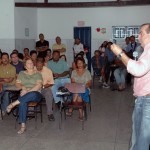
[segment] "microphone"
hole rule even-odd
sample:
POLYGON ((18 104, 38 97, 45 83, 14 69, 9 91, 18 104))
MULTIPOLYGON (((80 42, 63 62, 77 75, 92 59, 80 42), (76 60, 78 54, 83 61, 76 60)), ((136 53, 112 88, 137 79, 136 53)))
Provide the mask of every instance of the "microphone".
POLYGON ((133 53, 134 60, 136 60, 137 62, 138 58, 138 53, 139 52, 135 51, 133 53))

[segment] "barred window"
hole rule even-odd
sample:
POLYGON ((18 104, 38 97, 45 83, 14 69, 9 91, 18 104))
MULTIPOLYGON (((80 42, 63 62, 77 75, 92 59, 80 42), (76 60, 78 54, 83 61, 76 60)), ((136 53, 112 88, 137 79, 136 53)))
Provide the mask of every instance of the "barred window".
POLYGON ((136 37, 134 38, 138 38, 138 37, 140 26, 112 26, 112 38, 115 39, 126 39, 124 38, 129 37, 133 35, 134 36, 136 37))

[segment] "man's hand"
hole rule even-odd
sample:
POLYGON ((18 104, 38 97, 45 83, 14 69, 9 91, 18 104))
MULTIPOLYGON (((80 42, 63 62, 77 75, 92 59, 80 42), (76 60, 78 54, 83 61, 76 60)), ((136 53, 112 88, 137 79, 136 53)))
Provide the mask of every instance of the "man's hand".
POLYGON ((116 44, 112 44, 110 48, 111 48, 111 50, 116 56, 120 54, 123 50, 117 45, 116 44))
POLYGON ((59 78, 60 77, 58 73, 53 73, 54 78, 59 78))
POLYGON ((10 83, 15 79, 11 77, 9 78, 5 78, 3 79, 5 83, 10 83))

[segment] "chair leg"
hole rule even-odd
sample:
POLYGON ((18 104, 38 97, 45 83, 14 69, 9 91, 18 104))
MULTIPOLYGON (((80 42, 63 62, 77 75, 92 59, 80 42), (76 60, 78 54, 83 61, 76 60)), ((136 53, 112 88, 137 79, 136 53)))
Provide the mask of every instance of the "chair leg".
POLYGON ((35 129, 37 129, 37 107, 34 107, 35 111, 34 109, 35 113, 34 111, 35 119, 35 129))
POLYGON ((84 130, 84 120, 83 118, 82 125, 82 130, 84 130))
POLYGON ((83 108, 84 112, 85 120, 87 120, 87 112, 86 103, 85 106, 83 108))
POLYGON ((41 119, 41 123, 43 123, 43 115, 42 112, 43 114, 42 109, 42 104, 40 104, 40 109, 41 119))
POLYGON ((93 83, 92 84, 94 89, 94 82, 95 76, 93 72, 93 82, 92 80, 93 83))
POLYGON ((59 129, 61 129, 62 119, 62 106, 63 108, 62 103, 61 101, 60 109, 59 110, 60 114, 59 125, 59 129))
POLYGON ((16 110, 16 114, 15 118, 16 116, 15 123, 15 129, 16 129, 19 116, 19 108, 17 106, 16 110))
POLYGON ((1 118, 3 121, 3 115, 1 107, 0 106, 1 112, 1 118))
POLYGON ((91 95, 89 95, 89 99, 90 111, 91 113, 91 95))

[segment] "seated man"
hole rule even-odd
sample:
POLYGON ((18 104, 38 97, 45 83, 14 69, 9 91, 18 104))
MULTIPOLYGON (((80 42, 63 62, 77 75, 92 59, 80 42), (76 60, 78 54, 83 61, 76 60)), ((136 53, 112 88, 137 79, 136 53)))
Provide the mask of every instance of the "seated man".
POLYGON ((60 55, 65 55, 66 50, 66 46, 65 45, 61 43, 61 39, 58 35, 55 40, 56 40, 56 43, 53 45, 52 50, 55 51, 56 50, 60 52, 60 55))
POLYGON ((52 71, 46 67, 44 65, 44 59, 42 58, 38 58, 37 60, 36 67, 37 71, 38 71, 42 74, 43 82, 43 88, 41 92, 44 97, 45 97, 47 109, 47 113, 49 121, 54 121, 55 119, 53 113, 52 107, 53 99, 51 88, 54 83, 52 71))
POLYGON ((10 64, 9 61, 9 57, 8 53, 2 53, 2 64, 0 66, 0 83, 4 84, 3 85, 3 91, 1 91, 5 94, 3 94, 3 98, 2 109, 4 115, 6 111, 6 107, 9 105, 9 95, 8 95, 9 93, 5 91, 9 86, 15 85, 16 75, 16 71, 15 67, 10 64))
POLYGON ((63 86, 67 83, 70 83, 71 82, 69 76, 69 67, 67 63, 63 60, 59 59, 60 57, 60 52, 58 51, 54 51, 52 55, 52 60, 48 62, 48 68, 52 70, 54 79, 55 79, 54 83, 55 83, 52 87, 52 92, 54 99, 55 103, 57 103, 61 100, 59 96, 57 96, 56 92, 57 92, 59 87, 63 86))
POLYGON ((101 57, 100 55, 100 51, 99 50, 95 50, 94 55, 91 60, 92 64, 92 66, 93 70, 96 75, 100 76, 100 82, 102 82, 102 78, 104 81, 105 78, 103 72, 104 74, 104 57, 101 57))
POLYGON ((12 52, 10 55, 11 59, 11 65, 13 65, 16 69, 16 74, 18 75, 20 71, 23 71, 24 70, 24 66, 23 62, 19 61, 19 58, 17 53, 16 52, 12 52))
POLYGON ((34 64, 35 67, 36 65, 37 53, 35 50, 31 50, 30 52, 30 56, 34 64))
POLYGON ((121 91, 125 89, 126 82, 126 78, 127 70, 125 66, 122 62, 121 60, 116 58, 115 63, 117 67, 114 71, 114 76, 117 84, 117 88, 120 92, 121 91))

